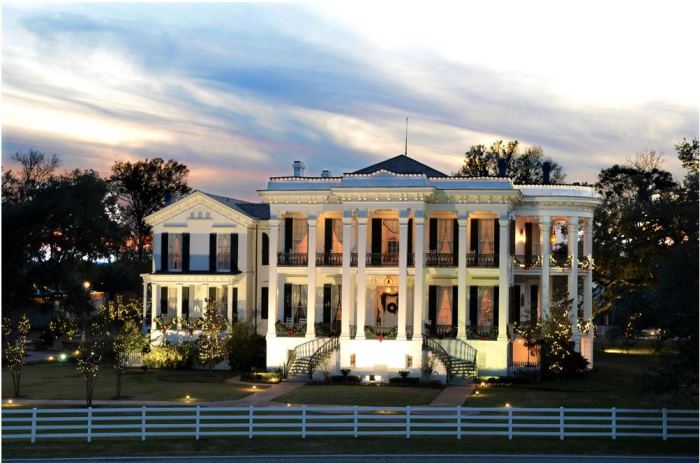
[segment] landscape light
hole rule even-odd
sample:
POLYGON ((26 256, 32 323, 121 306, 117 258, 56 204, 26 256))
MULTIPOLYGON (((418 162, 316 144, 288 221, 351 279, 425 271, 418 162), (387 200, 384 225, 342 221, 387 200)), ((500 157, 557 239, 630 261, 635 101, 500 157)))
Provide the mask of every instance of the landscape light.
POLYGON ((53 361, 54 360, 54 356, 51 355, 47 357, 48 362, 49 361, 53 361))
POLYGON ((8 405, 9 403, 10 405, 13 404, 13 399, 9 399, 8 401, 8 405))
POLYGON ((253 385, 252 389, 253 387, 253 390, 256 390, 256 385, 253 385))
POLYGON ((477 396, 481 393, 477 390, 475 392, 476 397, 477 396))
POLYGON ((83 286, 86 290, 90 288, 90 282, 88 281, 84 281, 83 284, 83 286))
POLYGON ((76 350, 74 353, 75 357, 76 356, 80 355, 80 350, 76 350))
POLYGON ((191 397, 189 396, 191 395, 186 395, 185 399, 189 401, 191 397))
POLYGON ((59 357, 59 358, 61 361, 65 361, 67 357, 67 356, 65 353, 61 353, 59 357))
POLYGON ((505 406, 505 408, 509 408, 512 406, 508 403, 506 403, 505 406))
POLYGON ((292 405, 289 403, 287 403, 287 407, 290 407, 292 405))

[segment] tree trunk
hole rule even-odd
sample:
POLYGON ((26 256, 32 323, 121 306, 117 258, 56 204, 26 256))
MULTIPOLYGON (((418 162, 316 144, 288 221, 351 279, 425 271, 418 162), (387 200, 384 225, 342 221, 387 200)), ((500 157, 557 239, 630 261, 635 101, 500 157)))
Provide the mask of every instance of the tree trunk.
POLYGON ((115 398, 119 398, 121 397, 122 385, 122 373, 117 371, 116 376, 116 394, 115 398))
POLYGON ((11 375, 13 383, 13 387, 14 397, 19 397, 20 395, 20 389, 21 371, 11 373, 11 375))

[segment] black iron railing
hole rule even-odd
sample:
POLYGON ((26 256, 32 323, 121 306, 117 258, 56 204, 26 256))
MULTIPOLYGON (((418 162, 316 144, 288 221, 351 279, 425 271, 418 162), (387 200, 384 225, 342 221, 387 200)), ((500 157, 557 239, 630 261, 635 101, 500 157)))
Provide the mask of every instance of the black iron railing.
POLYGON ((283 266, 308 266, 308 253, 288 252, 278 252, 278 265, 283 266))
POLYGON ((341 322, 339 321, 329 323, 315 323, 316 336, 336 337, 340 335, 341 329, 341 322))
POLYGON ((478 340, 496 340, 498 337, 498 327, 490 325, 480 325, 476 326, 467 326, 467 339, 478 340))
POLYGON ((451 253, 446 253, 428 252, 425 256, 425 266, 430 267, 453 267, 457 265, 457 259, 455 255, 451 253))
POLYGON ((524 269, 537 268, 541 267, 541 256, 537 255, 513 255, 514 265, 516 269, 524 269))
POLYGON ((440 338, 453 338, 457 336, 458 326, 456 325, 437 325, 425 324, 425 330, 428 336, 433 337, 440 338))
POLYGON ((572 257, 567 255, 561 254, 550 254, 550 266, 556 268, 572 268, 572 257))
POLYGON ((316 266, 342 266, 343 254, 335 252, 329 253, 316 253, 316 266))
POLYGON ((399 266, 399 253, 367 253, 366 258, 366 266, 399 266))
POLYGON ((467 253, 467 267, 498 267, 499 263, 498 255, 493 253, 487 254, 467 253))

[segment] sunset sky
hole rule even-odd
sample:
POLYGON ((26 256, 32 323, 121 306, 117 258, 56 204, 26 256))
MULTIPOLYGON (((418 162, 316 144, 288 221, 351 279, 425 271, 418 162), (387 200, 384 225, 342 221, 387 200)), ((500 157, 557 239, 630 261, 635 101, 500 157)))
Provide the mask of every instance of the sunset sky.
POLYGON ((672 149, 675 142, 698 135, 699 71, 697 56, 697 2, 538 2, 495 2, 454 11, 441 2, 424 2, 421 7, 391 3, 352 6, 311 4, 82 4, 2 5, 2 168, 11 168, 10 155, 31 148, 60 155, 66 168, 94 168, 106 175, 113 161, 158 156, 176 159, 190 166, 190 186, 209 192, 254 200, 268 176, 291 174, 292 160, 304 160, 309 176, 328 168, 335 174, 357 169, 403 152, 405 117, 409 118, 409 155, 449 174, 460 167, 467 146, 503 138, 543 146, 545 153, 563 165, 569 181, 594 181, 597 171, 640 151, 650 149, 666 152, 665 167, 677 175, 683 173, 672 149))

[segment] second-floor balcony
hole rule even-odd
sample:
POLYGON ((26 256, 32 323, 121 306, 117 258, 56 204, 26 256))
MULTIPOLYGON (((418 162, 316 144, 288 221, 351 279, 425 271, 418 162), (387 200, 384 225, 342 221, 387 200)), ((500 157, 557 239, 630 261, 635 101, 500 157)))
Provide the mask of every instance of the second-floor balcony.
POLYGON ((332 252, 328 253, 316 253, 316 266, 342 266, 343 256, 342 252, 332 252))
POLYGON ((283 266, 308 266, 308 253, 290 252, 278 252, 278 265, 283 266))
POLYGON ((393 266, 395 267, 399 265, 399 253, 366 253, 366 266, 393 266))
POLYGON ((456 256, 452 253, 446 253, 428 252, 425 256, 425 266, 430 267, 453 267, 457 266, 457 261, 456 256))
POLYGON ((472 253, 467 253, 467 267, 484 267, 489 268, 498 267, 499 263, 498 255, 493 253, 487 253, 483 254, 479 253, 472 253))
POLYGON ((542 264, 542 260, 540 255, 513 255, 514 266, 516 269, 527 270, 533 268, 541 268, 542 264))

